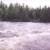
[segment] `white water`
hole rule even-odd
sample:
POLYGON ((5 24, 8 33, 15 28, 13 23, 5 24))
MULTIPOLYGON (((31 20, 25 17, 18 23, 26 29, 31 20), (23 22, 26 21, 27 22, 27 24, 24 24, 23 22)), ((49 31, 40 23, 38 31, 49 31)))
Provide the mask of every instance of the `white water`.
POLYGON ((0 50, 50 50, 50 46, 49 48, 50 44, 50 23, 39 23, 25 22, 13 22, 15 23, 9 22, 0 22, 0 50))

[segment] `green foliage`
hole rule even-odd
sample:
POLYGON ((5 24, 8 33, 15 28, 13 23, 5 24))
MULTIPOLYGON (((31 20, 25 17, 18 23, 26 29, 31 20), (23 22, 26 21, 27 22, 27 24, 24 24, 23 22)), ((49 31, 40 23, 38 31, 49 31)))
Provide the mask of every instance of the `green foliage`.
POLYGON ((34 8, 30 9, 27 5, 25 7, 23 3, 23 6, 20 6, 17 2, 14 6, 12 3, 8 6, 1 2, 0 3, 0 21, 9 21, 22 22, 50 22, 50 7, 47 8, 46 6, 43 8, 39 7, 41 8, 32 9, 34 8))

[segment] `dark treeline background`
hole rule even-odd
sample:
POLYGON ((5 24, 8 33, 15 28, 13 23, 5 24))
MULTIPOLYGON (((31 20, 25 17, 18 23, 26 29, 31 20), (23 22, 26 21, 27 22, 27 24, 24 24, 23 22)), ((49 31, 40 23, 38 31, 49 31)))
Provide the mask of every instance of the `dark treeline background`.
POLYGON ((0 21, 7 21, 20 22, 50 22, 50 7, 46 7, 46 6, 43 8, 40 7, 35 9, 34 8, 30 8, 26 5, 25 7, 23 3, 23 6, 22 6, 17 3, 13 5, 14 4, 10 4, 9 6, 6 5, 2 2, 0 2, 0 21))

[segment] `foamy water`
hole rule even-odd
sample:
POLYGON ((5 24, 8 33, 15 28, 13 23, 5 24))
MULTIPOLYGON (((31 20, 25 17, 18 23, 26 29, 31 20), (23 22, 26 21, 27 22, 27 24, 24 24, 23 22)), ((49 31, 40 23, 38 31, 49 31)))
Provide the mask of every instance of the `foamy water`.
POLYGON ((14 23, 10 22, 0 22, 0 50, 50 50, 50 23, 39 23, 25 22, 12 22, 14 23))

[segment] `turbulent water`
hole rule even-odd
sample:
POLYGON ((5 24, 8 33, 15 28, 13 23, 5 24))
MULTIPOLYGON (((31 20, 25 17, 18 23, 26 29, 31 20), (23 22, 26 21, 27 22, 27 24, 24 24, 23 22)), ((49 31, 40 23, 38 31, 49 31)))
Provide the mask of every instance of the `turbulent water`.
POLYGON ((50 50, 50 23, 40 23, 26 22, 0 22, 0 50, 50 50))

